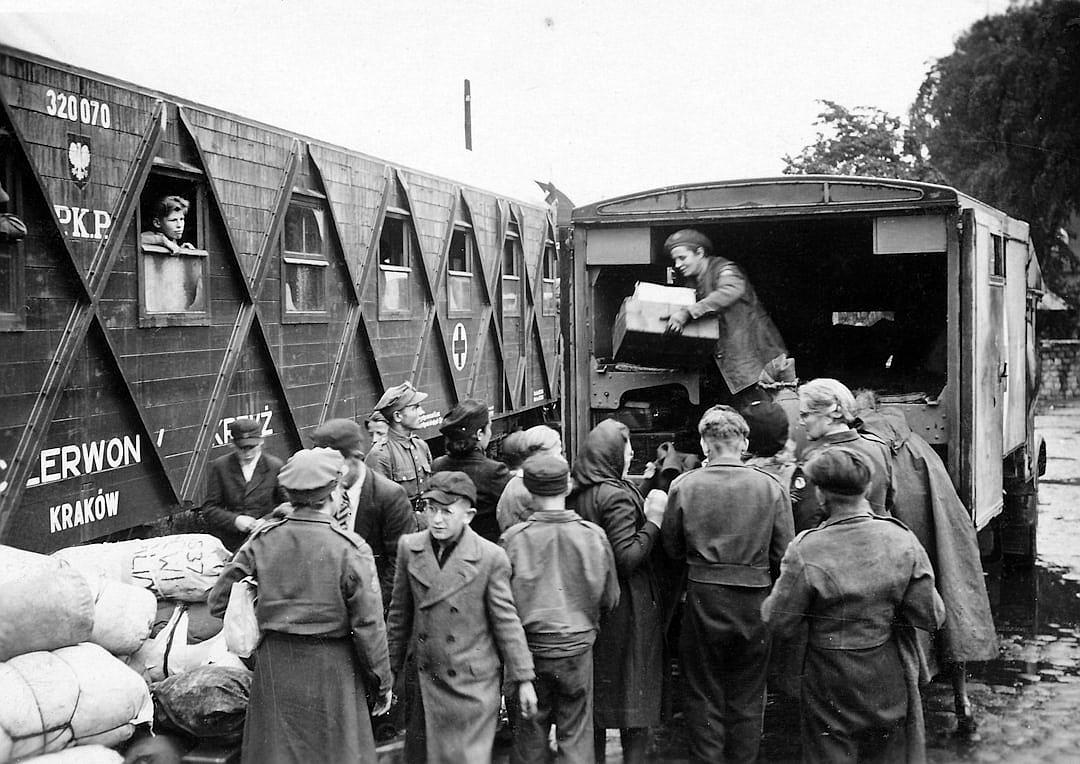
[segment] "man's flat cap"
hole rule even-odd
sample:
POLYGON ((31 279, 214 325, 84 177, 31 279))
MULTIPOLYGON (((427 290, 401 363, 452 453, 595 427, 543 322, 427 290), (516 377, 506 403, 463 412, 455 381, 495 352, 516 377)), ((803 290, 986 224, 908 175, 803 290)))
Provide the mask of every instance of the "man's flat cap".
POLYGON ((537 454, 526 459, 523 465, 523 483, 530 493, 539 496, 558 496, 568 494, 569 490, 568 478, 570 473, 569 466, 565 459, 560 456, 551 454, 537 454))
POLYGON ((262 433, 263 425, 260 420, 249 418, 240 418, 234 420, 229 424, 229 428, 232 440, 237 446, 256 445, 263 441, 262 433))
POLYGON ((450 505, 461 499, 467 499, 471 505, 475 505, 476 499, 476 490, 475 485, 469 476, 462 472, 456 471, 445 471, 431 474, 427 487, 421 494, 422 498, 444 505, 450 505))
POLYGON ((486 405, 476 400, 466 399, 455 405, 444 417, 440 430, 445 435, 452 438, 468 435, 473 435, 479 430, 484 428, 490 421, 490 416, 486 405))
POLYGON ((292 455, 278 473, 278 481, 281 486, 290 491, 310 491, 328 486, 333 486, 344 471, 344 459, 338 451, 330 448, 315 448, 301 450, 292 455))
POLYGON ((695 249, 699 247, 703 248, 707 254, 711 254, 713 250, 712 243, 705 235, 698 231, 693 229, 682 229, 668 236, 663 245, 665 253, 669 255, 675 247, 684 246, 695 249))
POLYGON ((358 450, 362 450, 365 443, 365 434, 363 428, 353 420, 342 418, 327 420, 317 427, 311 435, 315 446, 336 449, 342 452, 354 452, 358 450))
POLYGON ((410 382, 406 381, 398 385, 387 389, 374 407, 376 411, 380 411, 386 416, 407 406, 422 402, 428 395, 415 389, 410 382))

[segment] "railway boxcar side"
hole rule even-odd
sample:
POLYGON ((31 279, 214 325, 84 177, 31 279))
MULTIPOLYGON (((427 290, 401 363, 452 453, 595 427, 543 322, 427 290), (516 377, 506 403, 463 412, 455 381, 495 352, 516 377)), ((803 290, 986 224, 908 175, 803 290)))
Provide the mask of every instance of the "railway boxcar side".
POLYGON ((0 244, 0 542, 44 552, 140 526, 202 501, 206 463, 225 451, 229 421, 244 416, 260 419, 268 451, 283 457, 305 444, 305 434, 329 417, 364 418, 385 388, 407 379, 430 393, 423 437, 435 437, 442 413, 465 396, 485 400, 500 428, 539 421, 558 402, 559 364, 556 245, 548 210, 14 50, 0 48, 0 182, 11 198, 0 211, 17 215, 28 227, 23 239, 0 244), (174 252, 153 233, 158 201, 172 195, 188 201, 182 248, 174 252))

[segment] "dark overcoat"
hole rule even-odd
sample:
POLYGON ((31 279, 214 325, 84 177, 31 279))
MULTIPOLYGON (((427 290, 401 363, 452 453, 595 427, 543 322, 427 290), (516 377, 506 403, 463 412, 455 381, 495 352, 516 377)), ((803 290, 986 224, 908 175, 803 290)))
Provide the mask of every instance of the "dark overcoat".
POLYGON ((501 532, 496 516, 496 508, 505 487, 511 476, 507 466, 503 463, 486 457, 478 445, 475 449, 463 455, 444 455, 436 458, 432 464, 432 473, 447 471, 460 471, 469 476, 475 485, 477 493, 476 512, 469 526, 482 537, 494 543, 498 543, 501 532))
POLYGON ((998 645, 983 575, 976 532, 970 516, 960 499, 941 459, 925 439, 912 431, 901 413, 887 410, 863 416, 863 427, 883 440, 891 447, 897 489, 893 512, 917 537, 927 552, 934 570, 937 588, 946 606, 946 624, 937 636, 936 645, 942 659, 955 662, 990 660, 998 655, 998 645))
POLYGON ((384 608, 388 608, 392 594, 398 543, 401 536, 417 529, 415 514, 404 489, 399 485, 370 469, 366 469, 358 506, 355 515, 353 531, 368 543, 373 553, 379 576, 384 608))
MULTIPOLYGON (((840 446, 852 448, 867 456, 873 468, 870 485, 867 492, 867 498, 873 511, 878 514, 887 515, 891 513, 896 493, 896 486, 892 463, 892 454, 885 442, 875 435, 850 428, 829 434, 815 441, 811 441, 804 455, 804 462, 821 451, 840 446)), ((801 498, 793 508, 794 514, 795 531, 800 532, 817 526, 827 516, 816 495, 812 481, 804 475, 805 483, 801 498)))
POLYGON ((511 566, 504 551, 467 528, 442 568, 438 567, 428 530, 403 536, 399 541, 393 598, 388 619, 388 644, 395 675, 401 671, 410 642, 414 648, 423 705, 424 730, 412 728, 416 720, 410 718, 408 736, 426 735, 427 762, 490 762, 501 695, 501 679, 517 682, 534 680, 533 661, 513 599, 510 583, 511 566))
POLYGON ((621 594, 618 605, 602 617, 594 652, 594 724, 600 728, 655 727, 660 721, 663 677, 664 636, 662 600, 652 557, 659 544, 660 528, 645 520, 643 498, 633 485, 622 479, 627 428, 614 420, 605 420, 589 433, 575 461, 573 473, 575 488, 568 503, 581 517, 600 526, 605 532, 614 554, 621 594))
POLYGON ((260 456, 251 480, 245 481, 237 453, 233 452, 216 459, 210 463, 206 497, 201 511, 214 533, 230 551, 234 551, 246 540, 247 534, 236 529, 235 522, 237 515, 245 515, 258 519, 266 515, 287 498, 277 482, 277 475, 283 464, 280 459, 264 452, 260 456))

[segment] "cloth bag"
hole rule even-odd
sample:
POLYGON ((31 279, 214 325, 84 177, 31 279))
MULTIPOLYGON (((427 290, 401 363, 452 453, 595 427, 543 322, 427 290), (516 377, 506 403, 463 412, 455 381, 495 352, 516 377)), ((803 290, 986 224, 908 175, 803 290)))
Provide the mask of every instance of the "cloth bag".
POLYGON ((230 598, 223 619, 223 631, 229 652, 244 658, 250 657, 257 647, 261 639, 261 633, 255 613, 255 608, 257 597, 257 582, 250 577, 246 577, 232 584, 230 598))

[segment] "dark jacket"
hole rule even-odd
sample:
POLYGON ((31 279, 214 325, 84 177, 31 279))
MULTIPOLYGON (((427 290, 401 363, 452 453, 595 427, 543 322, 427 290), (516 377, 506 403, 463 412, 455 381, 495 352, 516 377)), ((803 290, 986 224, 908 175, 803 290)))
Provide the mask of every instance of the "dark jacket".
POLYGON ((287 498, 277 482, 277 475, 284 462, 266 453, 261 454, 250 482, 245 482, 237 454, 233 452, 216 459, 210 463, 206 497, 201 511, 214 533, 230 551, 235 551, 248 536, 236 528, 235 520, 238 515, 246 515, 258 519, 266 515, 287 498))
MULTIPOLYGON (((874 435, 861 433, 850 428, 841 432, 832 433, 816 441, 811 440, 803 461, 808 461, 814 454, 826 449, 843 446, 852 448, 867 456, 871 462, 873 471, 867 497, 873 512, 883 515, 891 514, 895 499, 896 486, 892 465, 892 454, 884 441, 874 435)), ((805 482, 801 499, 794 509, 796 533, 818 526, 826 516, 826 512, 819 502, 811 480, 803 475, 805 482)))
POLYGON ((367 542, 373 553, 381 587, 384 610, 388 608, 392 595, 398 543, 401 536, 416 531, 416 521, 412 507, 403 488, 387 478, 370 469, 366 469, 354 522, 353 531, 367 542))
POLYGON ((735 460, 721 461, 680 476, 672 483, 662 526, 662 537, 665 551, 671 558, 687 560, 688 580, 699 583, 758 588, 768 588, 779 574, 780 561, 794 534, 790 505, 786 493, 778 480, 762 471, 735 460))
POLYGON ((262 630, 304 636, 351 637, 368 687, 384 692, 390 689, 391 679, 381 601, 373 557, 367 544, 355 534, 337 528, 330 515, 307 509, 299 509, 287 518, 273 521, 254 534, 226 566, 210 593, 208 600, 212 615, 222 617, 229 602, 232 584, 250 575, 258 582, 257 619, 262 630))
POLYGON ((511 476, 507 467, 504 463, 486 457, 482 450, 478 447, 472 451, 461 456, 446 454, 435 459, 431 467, 432 473, 447 471, 461 471, 471 478, 477 490, 476 513, 469 526, 482 537, 497 544, 500 536, 500 529, 496 517, 496 508, 503 490, 511 476))
POLYGON ((761 371, 768 362, 787 351, 781 335, 757 297, 753 287, 740 267, 731 261, 719 256, 708 257, 707 269, 701 279, 692 279, 698 301, 686 309, 693 319, 715 315, 719 322, 719 337, 714 353, 716 363, 730 391, 736 393, 757 383, 761 371))

